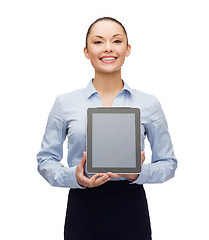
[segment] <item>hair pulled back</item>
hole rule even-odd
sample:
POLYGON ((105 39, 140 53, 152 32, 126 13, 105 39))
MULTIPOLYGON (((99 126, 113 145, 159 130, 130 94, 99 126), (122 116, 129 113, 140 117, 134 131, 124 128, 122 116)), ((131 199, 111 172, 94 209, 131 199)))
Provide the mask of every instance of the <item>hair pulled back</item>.
POLYGON ((122 27, 127 39, 127 47, 128 45, 128 38, 126 30, 122 23, 115 19, 116 18, 108 17, 101 17, 103 18, 99 18, 94 21, 89 27, 86 35, 86 46, 84 47, 88 48, 88 42, 87 44, 88 37, 93 26, 95 24, 98 22, 103 21, 112 21, 118 24, 122 27))

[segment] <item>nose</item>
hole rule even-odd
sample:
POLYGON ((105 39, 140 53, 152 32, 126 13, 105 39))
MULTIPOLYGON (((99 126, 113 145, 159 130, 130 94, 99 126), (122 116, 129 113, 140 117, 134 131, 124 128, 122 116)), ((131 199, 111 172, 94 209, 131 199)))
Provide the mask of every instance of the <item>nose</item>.
POLYGON ((104 46, 104 52, 112 52, 112 46, 110 42, 106 42, 104 46))

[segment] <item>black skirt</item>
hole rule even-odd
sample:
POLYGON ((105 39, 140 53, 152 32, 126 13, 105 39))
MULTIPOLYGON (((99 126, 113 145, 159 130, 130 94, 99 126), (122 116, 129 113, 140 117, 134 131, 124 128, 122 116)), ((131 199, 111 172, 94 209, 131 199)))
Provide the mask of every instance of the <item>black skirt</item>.
POLYGON ((151 240, 151 229, 147 201, 143 185, 133 184, 129 184, 129 180, 123 180, 119 181, 110 181, 98 187, 82 189, 70 189, 69 193, 65 224, 64 232, 65 240, 89 240, 87 239, 96 240, 111 240, 115 239, 126 240, 151 240))

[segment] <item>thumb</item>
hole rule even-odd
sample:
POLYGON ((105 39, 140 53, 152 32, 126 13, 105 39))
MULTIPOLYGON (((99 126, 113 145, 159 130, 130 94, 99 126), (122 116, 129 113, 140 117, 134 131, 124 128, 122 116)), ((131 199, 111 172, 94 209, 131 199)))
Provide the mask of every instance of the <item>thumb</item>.
POLYGON ((142 165, 145 160, 145 152, 143 150, 141 153, 142 163, 142 165))
POLYGON ((86 161, 86 153, 87 152, 83 151, 83 156, 81 160, 81 164, 84 165, 86 161))

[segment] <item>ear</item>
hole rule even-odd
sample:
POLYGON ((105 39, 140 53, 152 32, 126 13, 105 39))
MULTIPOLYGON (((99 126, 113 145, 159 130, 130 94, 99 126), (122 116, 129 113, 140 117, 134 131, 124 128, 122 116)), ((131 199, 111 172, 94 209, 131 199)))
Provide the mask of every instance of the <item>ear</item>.
POLYGON ((84 50, 84 54, 87 59, 90 59, 88 51, 88 50, 85 46, 84 50))
POLYGON ((128 44, 126 52, 126 57, 128 57, 130 55, 131 51, 131 46, 132 45, 128 44))

